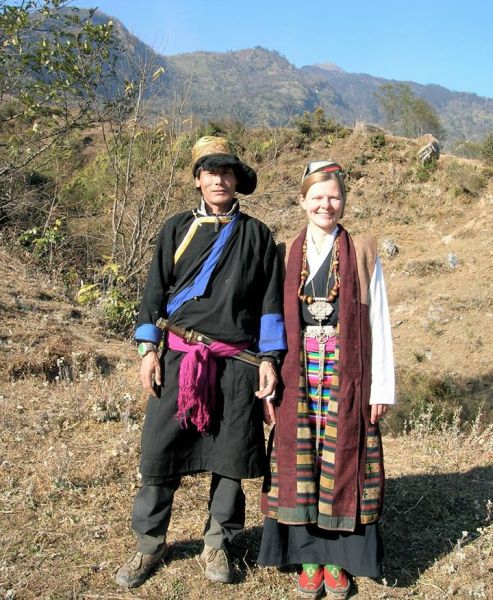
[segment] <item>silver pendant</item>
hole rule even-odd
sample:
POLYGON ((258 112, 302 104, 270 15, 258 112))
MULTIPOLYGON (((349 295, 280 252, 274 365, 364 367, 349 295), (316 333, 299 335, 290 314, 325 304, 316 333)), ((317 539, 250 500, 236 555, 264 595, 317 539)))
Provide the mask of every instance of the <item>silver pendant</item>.
POLYGON ((307 305, 308 310, 315 320, 321 322, 325 320, 332 314, 333 310, 332 305, 328 302, 326 298, 314 298, 313 303, 307 305))

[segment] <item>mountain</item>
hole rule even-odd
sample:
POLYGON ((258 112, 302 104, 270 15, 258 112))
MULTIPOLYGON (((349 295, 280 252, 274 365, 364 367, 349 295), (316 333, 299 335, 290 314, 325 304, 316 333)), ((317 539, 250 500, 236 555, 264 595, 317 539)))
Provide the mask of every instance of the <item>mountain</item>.
POLYGON ((320 104, 329 114, 335 109, 335 116, 345 123, 350 124, 360 120, 383 123, 384 117, 379 105, 376 95, 383 84, 407 83, 416 96, 423 98, 433 106, 440 116, 448 135, 448 140, 469 139, 481 139, 493 126, 493 99, 481 97, 471 93, 456 92, 439 85, 424 85, 409 81, 402 82, 375 77, 365 74, 355 74, 333 69, 322 69, 318 66, 304 66, 301 70, 306 81, 317 89, 320 104), (335 106, 330 94, 336 92, 338 101, 335 106))
POLYGON ((179 84, 182 89, 185 82, 191 81, 189 101, 192 111, 205 119, 217 119, 227 117, 235 118, 249 125, 286 124, 291 114, 309 110, 316 105, 316 94, 308 87, 300 76, 300 71, 278 53, 258 48, 223 53, 199 52, 168 57, 168 63, 175 71, 180 73, 179 84))
POLYGON ((324 63, 316 64, 310 67, 313 70, 317 70, 320 72, 332 71, 341 72, 345 72, 342 68, 335 64, 330 62, 328 62, 324 63))
MULTIPOLYGON (((128 31, 122 23, 112 17, 122 50, 119 67, 124 77, 130 79, 135 76, 136 66, 145 62, 152 64, 154 69, 161 67, 165 70, 154 92, 153 106, 166 111, 176 102, 186 98, 185 110, 203 120, 236 119, 250 126, 289 125, 293 117, 321 106, 327 115, 344 124, 353 125, 358 120, 384 125, 384 115, 375 96, 382 84, 399 82, 364 74, 349 73, 330 62, 297 68, 278 52, 259 47, 229 52, 198 52, 169 56, 160 55, 128 31)), ((493 129, 493 100, 470 93, 452 91, 438 85, 423 85, 413 82, 406 82, 416 95, 428 101, 440 115, 446 131, 448 143, 461 139, 474 140, 480 139, 493 129)), ((109 16, 97 11, 93 18, 98 22, 109 20, 109 16)))
MULTIPOLYGON (((347 125, 353 125, 357 121, 367 121, 383 125, 385 120, 376 95, 382 85, 400 82, 363 74, 348 73, 333 64, 306 66, 298 69, 277 52, 258 47, 224 53, 200 52, 166 57, 168 64, 179 76, 180 82, 191 81, 191 90, 189 100, 191 110, 206 120, 228 117, 236 118, 250 125, 285 125, 295 116, 321 105, 326 114, 347 125)), ((439 85, 423 85, 413 82, 403 82, 408 84, 414 93, 428 101, 436 110, 442 119, 449 142, 460 139, 482 139, 493 127, 493 99, 480 97, 475 94, 451 91, 439 85)))

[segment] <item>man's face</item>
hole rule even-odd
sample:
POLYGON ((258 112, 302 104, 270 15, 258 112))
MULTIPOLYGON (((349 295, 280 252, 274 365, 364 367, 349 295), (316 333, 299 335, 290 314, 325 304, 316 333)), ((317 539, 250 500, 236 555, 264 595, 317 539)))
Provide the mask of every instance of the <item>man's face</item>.
POLYGON ((235 194, 237 184, 237 180, 233 170, 229 167, 219 167, 212 171, 205 170, 201 170, 198 177, 195 178, 195 183, 197 187, 201 189, 205 201, 208 207, 213 214, 223 214, 229 210, 232 204, 232 200, 235 194))

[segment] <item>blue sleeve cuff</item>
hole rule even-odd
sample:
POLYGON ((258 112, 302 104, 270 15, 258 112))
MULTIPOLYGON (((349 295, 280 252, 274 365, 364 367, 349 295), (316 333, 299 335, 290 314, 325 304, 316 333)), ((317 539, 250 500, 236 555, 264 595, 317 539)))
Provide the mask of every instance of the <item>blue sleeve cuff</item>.
POLYGON ((162 330, 155 325, 151 324, 143 324, 136 328, 134 337, 137 342, 151 342, 157 345, 160 343, 162 335, 162 330))
POLYGON ((281 314, 266 314, 261 317, 260 329, 259 350, 261 352, 269 352, 275 350, 286 350, 287 348, 286 337, 283 318, 281 314))

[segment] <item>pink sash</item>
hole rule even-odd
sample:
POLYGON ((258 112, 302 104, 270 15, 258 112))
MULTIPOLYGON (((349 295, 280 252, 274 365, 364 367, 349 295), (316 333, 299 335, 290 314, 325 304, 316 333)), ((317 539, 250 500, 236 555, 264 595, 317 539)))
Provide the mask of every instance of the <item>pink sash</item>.
POLYGON ((201 343, 190 343, 172 333, 168 332, 168 348, 185 353, 180 366, 179 378, 178 407, 177 416, 182 428, 187 428, 187 420, 191 421, 196 427, 199 432, 206 432, 210 424, 212 413, 215 407, 216 365, 215 357, 231 357, 246 349, 250 345, 246 342, 235 344, 230 344, 218 341, 208 345, 201 343))

